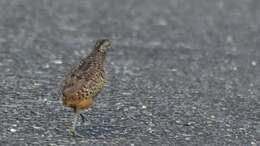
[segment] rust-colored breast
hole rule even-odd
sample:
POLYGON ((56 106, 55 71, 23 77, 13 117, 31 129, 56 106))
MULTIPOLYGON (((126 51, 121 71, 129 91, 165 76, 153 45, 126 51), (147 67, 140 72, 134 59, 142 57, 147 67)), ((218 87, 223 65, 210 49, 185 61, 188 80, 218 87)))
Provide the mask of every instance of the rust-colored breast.
POLYGON ((72 98, 74 97, 70 98, 68 98, 64 100, 63 99, 63 104, 68 107, 80 109, 85 109, 89 108, 92 104, 93 103, 93 99, 92 98, 88 98, 80 99, 77 97, 72 98))

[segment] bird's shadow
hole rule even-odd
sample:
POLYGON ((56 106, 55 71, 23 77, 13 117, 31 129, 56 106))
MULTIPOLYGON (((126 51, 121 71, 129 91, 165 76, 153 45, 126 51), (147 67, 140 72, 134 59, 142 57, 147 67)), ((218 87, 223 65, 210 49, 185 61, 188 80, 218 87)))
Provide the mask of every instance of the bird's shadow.
POLYGON ((121 135, 119 134, 127 127, 108 125, 85 125, 78 128, 77 129, 78 134, 79 134, 84 137, 93 138, 97 138, 112 137, 117 135, 121 135))

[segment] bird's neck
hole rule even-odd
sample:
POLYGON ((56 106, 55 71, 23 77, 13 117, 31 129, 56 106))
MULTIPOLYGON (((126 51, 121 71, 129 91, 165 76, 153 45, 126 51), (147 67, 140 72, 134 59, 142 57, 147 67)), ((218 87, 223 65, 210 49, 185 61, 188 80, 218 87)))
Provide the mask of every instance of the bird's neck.
POLYGON ((94 50, 95 61, 98 65, 103 66, 104 63, 106 59, 106 52, 102 52, 98 50, 94 50))

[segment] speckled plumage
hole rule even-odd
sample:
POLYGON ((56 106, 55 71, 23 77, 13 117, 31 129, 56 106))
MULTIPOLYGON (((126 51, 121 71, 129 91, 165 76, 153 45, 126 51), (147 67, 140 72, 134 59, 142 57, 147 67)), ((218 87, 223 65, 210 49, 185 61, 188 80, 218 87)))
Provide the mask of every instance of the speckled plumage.
MULTIPOLYGON (((72 108, 76 114, 76 116, 74 122, 78 119, 79 111, 85 109, 89 108, 98 94, 103 88, 106 82, 105 76, 104 65, 104 61, 105 63, 107 49, 111 47, 111 43, 109 40, 103 39, 97 41, 95 46, 91 53, 86 58, 82 59, 79 65, 72 69, 70 73, 66 76, 64 81, 64 85, 62 89, 62 96, 61 98, 64 106, 66 106, 72 108)), ((73 122, 74 127, 72 127, 72 133, 75 134, 75 123, 74 124, 73 122)))

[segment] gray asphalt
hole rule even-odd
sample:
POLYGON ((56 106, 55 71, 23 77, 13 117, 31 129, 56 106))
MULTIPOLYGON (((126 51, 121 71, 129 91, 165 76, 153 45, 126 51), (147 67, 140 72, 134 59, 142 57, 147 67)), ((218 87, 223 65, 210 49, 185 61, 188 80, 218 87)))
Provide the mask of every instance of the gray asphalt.
POLYGON ((23 145, 96 145, 145 146, 149 145, 160 146, 253 146, 260 145, 260 14, 260 0, 130 0, 126 1, 116 0, 0 0, 0 127, 0 145, 6 146, 23 145), (88 111, 84 112, 87 122, 77 124, 77 130, 84 138, 74 138, 70 137, 67 130, 73 118, 73 114, 71 110, 62 106, 58 98, 60 86, 66 72, 83 57, 89 53, 95 42, 98 38, 110 38, 113 42, 113 48, 108 52, 107 70, 109 81, 107 86, 97 98, 95 103, 88 111))

